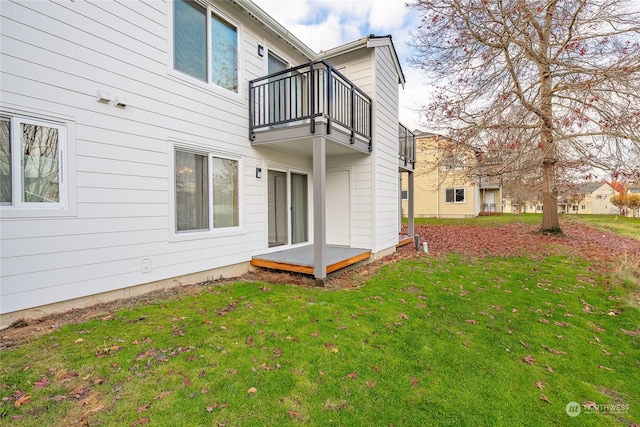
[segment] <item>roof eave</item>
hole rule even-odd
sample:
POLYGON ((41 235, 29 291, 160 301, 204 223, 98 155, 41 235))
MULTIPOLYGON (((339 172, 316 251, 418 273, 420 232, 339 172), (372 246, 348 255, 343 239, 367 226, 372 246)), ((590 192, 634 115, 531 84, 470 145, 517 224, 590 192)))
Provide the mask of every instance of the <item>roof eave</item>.
POLYGON ((255 19, 273 33, 309 59, 312 59, 316 57, 316 53, 288 30, 258 6, 250 0, 228 0, 230 3, 235 4, 246 11, 255 19))

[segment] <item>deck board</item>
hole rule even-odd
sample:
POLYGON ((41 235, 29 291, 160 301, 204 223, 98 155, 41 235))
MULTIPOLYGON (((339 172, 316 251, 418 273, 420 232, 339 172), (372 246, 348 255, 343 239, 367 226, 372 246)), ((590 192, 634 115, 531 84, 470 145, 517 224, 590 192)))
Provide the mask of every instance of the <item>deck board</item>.
MULTIPOLYGON (((307 245, 253 256, 250 265, 261 267, 307 274, 313 274, 315 266, 314 264, 313 245, 307 245)), ((327 245, 326 250, 327 274, 369 258, 371 254, 370 250, 366 249, 341 246, 327 245)))

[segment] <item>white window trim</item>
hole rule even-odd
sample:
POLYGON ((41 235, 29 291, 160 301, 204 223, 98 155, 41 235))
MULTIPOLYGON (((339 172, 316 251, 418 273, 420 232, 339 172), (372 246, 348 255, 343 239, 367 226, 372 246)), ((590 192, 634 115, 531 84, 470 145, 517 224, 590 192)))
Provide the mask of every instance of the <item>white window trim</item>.
POLYGON ((243 157, 239 154, 210 149, 203 145, 189 143, 175 140, 171 140, 169 144, 169 195, 169 241, 174 242, 203 239, 215 237, 231 236, 244 234, 244 164, 243 157), (182 150, 195 153, 201 155, 208 156, 208 173, 210 179, 212 171, 212 157, 223 158, 238 161, 238 226, 230 227, 214 228, 212 223, 213 219, 213 205, 212 207, 213 186, 209 185, 208 193, 209 201, 209 229, 205 230, 192 230, 178 231, 176 223, 176 187, 175 152, 178 150, 182 150))
POLYGON ((460 187, 456 187, 454 188, 446 188, 444 193, 445 199, 445 203, 448 204, 463 204, 467 202, 467 193, 466 188, 460 187), (462 201, 456 201, 455 198, 455 194, 457 190, 463 190, 464 196, 464 200, 462 201), (446 196, 448 190, 453 190, 453 198, 454 200, 450 202, 448 201, 446 196))
MULTIPOLYGON (((274 252, 288 248, 293 248, 308 245, 313 242, 313 192, 313 180, 311 171, 289 167, 278 163, 268 163, 265 167, 263 175, 264 179, 264 203, 268 210, 268 172, 273 171, 286 173, 287 177, 287 211, 290 213, 287 216, 287 244, 267 248, 266 252, 274 252), (292 215, 290 214, 292 205, 291 194, 291 174, 305 175, 307 178, 307 218, 308 224, 307 237, 307 241, 293 244, 291 232, 292 226, 292 215)), ((264 228, 267 232, 269 226, 268 221, 268 213, 265 209, 264 222, 264 228)))
MULTIPOLYGON (((12 203, 0 205, 0 217, 4 219, 17 218, 73 217, 77 215, 76 169, 75 130, 75 119, 71 117, 59 117, 45 111, 39 111, 35 113, 6 105, 0 109, 0 115, 11 118, 11 129, 12 135, 19 135, 14 128, 16 122, 33 123, 49 127, 56 127, 59 131, 60 175, 59 192, 60 201, 56 203, 27 203, 15 200, 15 197, 20 195, 16 191, 17 183, 12 175, 12 203)), ((12 155, 12 174, 21 168, 18 156, 14 159, 12 155)))
POLYGON ((221 10, 205 2, 195 1, 207 10, 207 82, 204 82, 194 77, 175 69, 174 64, 174 1, 167 1, 167 26, 168 30, 167 39, 167 67, 169 75, 178 79, 182 82, 190 84, 200 89, 206 90, 237 102, 244 103, 244 98, 245 82, 243 76, 243 39, 244 27, 237 21, 221 10), (237 93, 233 91, 219 86, 211 82, 211 52, 210 19, 212 14, 218 15, 236 28, 238 50, 237 53, 237 93))

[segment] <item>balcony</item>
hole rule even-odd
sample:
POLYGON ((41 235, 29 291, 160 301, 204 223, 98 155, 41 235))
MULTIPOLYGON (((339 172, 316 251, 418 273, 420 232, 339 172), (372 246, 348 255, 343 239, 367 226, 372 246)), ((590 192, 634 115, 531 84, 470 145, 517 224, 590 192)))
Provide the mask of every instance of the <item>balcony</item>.
POLYGON ((324 60, 302 65, 249 81, 249 137, 253 145, 271 143, 281 145, 288 150, 309 152, 310 148, 304 141, 315 135, 325 135, 329 141, 336 143, 332 149, 340 151, 347 149, 370 153, 372 149, 372 109, 371 98, 326 61, 324 60))
POLYGON ((415 169, 416 153, 416 148, 415 135, 407 127, 400 123, 399 124, 399 166, 401 170, 408 170, 412 171, 415 169))
POLYGON ((480 177, 480 188, 483 189, 498 189, 502 187, 502 178, 491 176, 482 176, 484 177, 480 177))

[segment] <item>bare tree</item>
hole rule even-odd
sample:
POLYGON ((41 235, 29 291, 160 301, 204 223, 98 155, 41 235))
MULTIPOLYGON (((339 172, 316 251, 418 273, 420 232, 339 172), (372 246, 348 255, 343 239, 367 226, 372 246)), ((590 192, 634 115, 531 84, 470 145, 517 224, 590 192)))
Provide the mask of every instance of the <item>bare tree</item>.
POLYGON ((503 162, 502 173, 516 175, 522 170, 531 173, 532 167, 542 179, 543 217, 540 231, 544 233, 560 233, 557 205, 558 191, 555 178, 559 168, 587 169, 597 167, 613 175, 630 177, 640 175, 640 12, 627 0, 418 0, 411 5, 423 15, 422 25, 415 31, 413 64, 422 69, 435 87, 432 102, 423 108, 423 124, 433 131, 447 134, 451 139, 478 147, 493 157, 500 157, 503 162))

